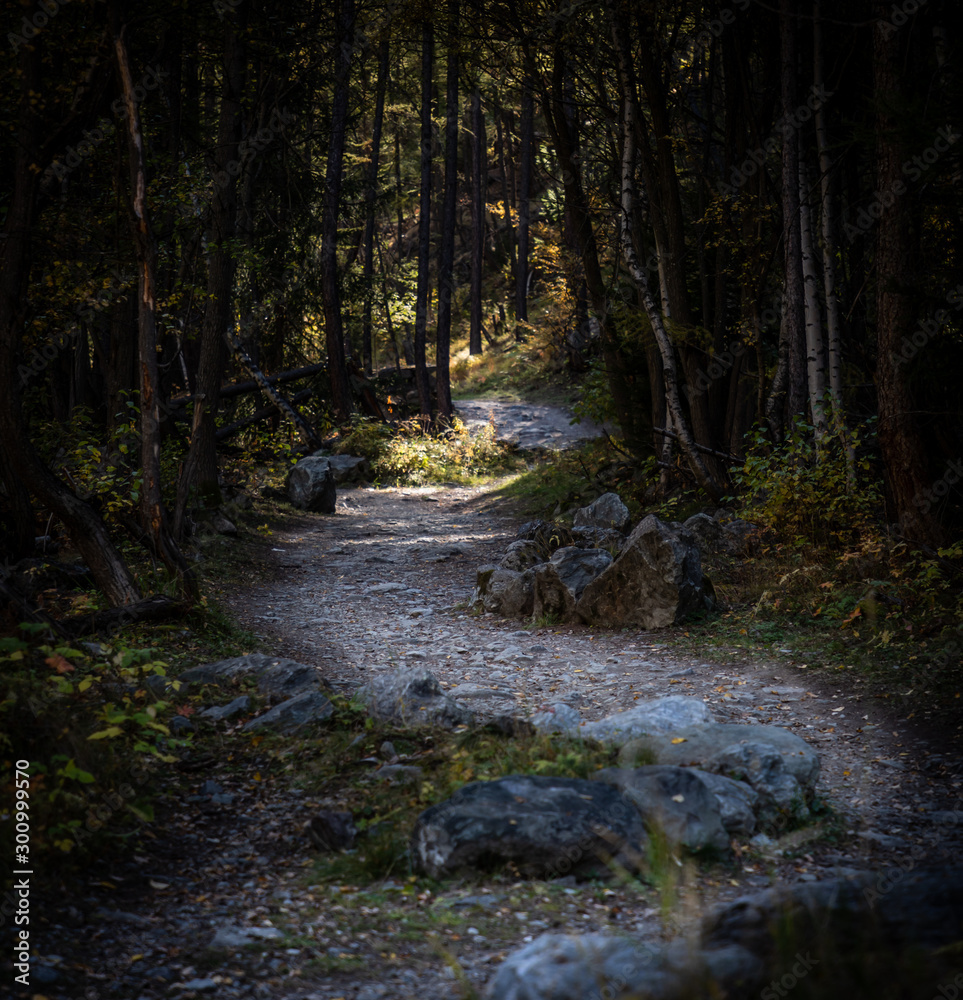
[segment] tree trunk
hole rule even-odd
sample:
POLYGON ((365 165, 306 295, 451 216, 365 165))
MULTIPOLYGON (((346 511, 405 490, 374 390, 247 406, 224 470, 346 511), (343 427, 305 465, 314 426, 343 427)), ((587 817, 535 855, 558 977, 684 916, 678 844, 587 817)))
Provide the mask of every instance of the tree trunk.
POLYGON ((635 174, 636 163, 635 146, 635 134, 636 130, 634 89, 620 45, 618 27, 613 27, 614 39, 619 56, 619 67, 623 92, 620 227, 622 250, 631 275, 638 288, 658 346, 661 359, 667 412, 670 422, 669 430, 673 432, 700 487, 716 502, 720 502, 724 492, 706 466, 692 436, 682 408, 674 350, 662 318, 649 289, 647 273, 638 261, 631 232, 633 205, 636 187, 635 174))
MULTIPOLYGON (((100 589, 112 606, 130 603, 140 596, 130 572, 110 538, 103 521, 90 506, 75 495, 42 464, 28 440, 22 416, 21 379, 16 362, 24 320, 22 307, 29 270, 30 235, 35 212, 39 175, 31 166, 41 158, 39 147, 40 124, 38 120, 35 95, 41 91, 40 68, 42 38, 20 49, 21 99, 13 168, 13 179, 0 246, 0 387, 0 446, 4 451, 3 471, 61 519, 100 589)), ((20 524, 17 529, 22 533, 27 524, 20 524)))
POLYGON ((421 180, 418 237, 418 269, 416 295, 416 314, 414 340, 415 377, 422 421, 426 426, 431 422, 432 406, 426 356, 427 322, 429 292, 431 235, 432 145, 432 93, 434 38, 433 24, 425 21, 422 29, 421 100, 421 143, 420 164, 421 180))
POLYGON ((363 270, 365 297, 362 324, 362 349, 364 371, 372 372, 372 319, 374 245, 375 197, 377 192, 380 149, 389 66, 389 41, 386 36, 380 43, 375 109, 371 143, 371 157, 365 196, 366 212, 364 242, 365 249, 363 270))
POLYGON ((520 325, 528 322, 527 306, 530 240, 530 200, 533 164, 534 130, 534 107, 531 79, 526 75, 522 85, 520 135, 521 146, 518 203, 518 256, 516 280, 516 320, 520 325))
POLYGON ((114 46, 126 111, 131 187, 130 207, 132 232, 138 268, 138 349, 140 376, 139 389, 141 445, 141 474, 140 521, 150 548, 179 581, 181 592, 196 601, 198 594, 196 580, 170 532, 161 492, 160 446, 161 415, 156 316, 156 276, 157 252, 147 207, 147 182, 144 143, 125 38, 126 24, 120 25, 120 10, 116 6, 111 10, 115 33, 114 46))
POLYGON ((804 158, 800 158, 799 171, 800 234, 801 260, 804 288, 805 333, 809 405, 817 441, 826 434, 826 419, 824 403, 826 388, 826 355, 823 333, 822 312, 819 296, 819 282, 816 263, 808 175, 804 158))
POLYGON ((222 502, 216 447, 216 419, 219 391, 228 358, 227 334, 233 318, 232 297, 236 267, 235 249, 231 244, 237 233, 237 174, 238 148, 240 136, 245 63, 242 23, 229 22, 226 29, 223 83, 217 141, 213 156, 214 170, 213 200, 210 211, 210 229, 207 236, 208 254, 207 299, 201 333, 200 355, 195 383, 196 398, 190 446, 178 486, 173 525, 175 537, 182 538, 187 507, 195 486, 203 504, 212 509, 222 502))
POLYGON ((450 378, 450 346, 452 311, 454 292, 453 268, 456 216, 459 107, 458 84, 459 63, 458 54, 458 30, 459 8, 458 0, 449 0, 449 39, 446 84, 446 112, 444 182, 442 210, 441 240, 438 276, 438 309, 436 347, 436 393, 439 425, 446 426, 452 422, 452 408, 450 378))
POLYGON ((487 165, 484 115, 482 111, 480 87, 477 83, 472 90, 471 107, 472 134, 471 255, 470 319, 469 350, 472 355, 482 353, 481 329, 482 325, 482 289, 486 220, 487 165))
MULTIPOLYGON (((929 496, 933 481, 927 470, 927 447, 914 416, 915 408, 899 352, 913 333, 916 317, 914 305, 918 275, 918 237, 912 224, 910 197, 896 197, 883 204, 877 228, 876 266, 877 354, 876 384, 878 403, 878 432, 887 482, 903 536, 915 542, 937 547, 943 540, 943 533, 929 496)), ((904 63, 900 50, 901 33, 892 30, 890 23, 879 19, 874 30, 874 65, 876 105, 877 165, 876 191, 901 190, 905 183, 902 167, 907 151, 900 137, 900 128, 893 109, 903 106, 901 75, 904 63)))
POLYGON ((349 97, 349 75, 351 63, 356 12, 354 0, 340 0, 336 14, 336 72, 331 114, 331 136, 328 154, 322 229, 321 271, 326 345, 328 357, 332 404, 337 418, 342 421, 350 420, 353 409, 350 387, 347 373, 337 256, 337 242, 349 97))

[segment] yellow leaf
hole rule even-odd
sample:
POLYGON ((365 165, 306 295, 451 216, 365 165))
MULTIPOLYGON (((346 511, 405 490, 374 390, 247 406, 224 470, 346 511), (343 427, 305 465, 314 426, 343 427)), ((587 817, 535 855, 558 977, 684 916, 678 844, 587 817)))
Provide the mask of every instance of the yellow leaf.
POLYGON ((681 737, 676 737, 671 740, 671 744, 679 744, 687 742, 687 738, 681 737))
POLYGON ((111 726, 103 730, 94 733, 88 736, 88 740, 93 740, 109 738, 113 738, 119 735, 123 734, 124 730, 118 726, 111 726))

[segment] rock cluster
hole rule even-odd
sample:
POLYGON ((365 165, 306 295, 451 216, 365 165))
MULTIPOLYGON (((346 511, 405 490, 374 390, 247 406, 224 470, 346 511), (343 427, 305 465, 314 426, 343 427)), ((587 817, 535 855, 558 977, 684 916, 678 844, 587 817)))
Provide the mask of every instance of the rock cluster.
MULTIPOLYGON (((855 955, 870 963, 885 951, 915 949, 922 970, 931 962, 935 973, 942 954, 959 939, 959 915, 963 910, 963 867, 916 871, 891 888, 884 898, 874 890, 875 874, 775 888, 734 901, 704 918, 696 941, 649 942, 600 933, 578 935, 544 934, 507 958, 485 992, 488 1000, 578 1000, 591 996, 669 1000, 698 996, 769 997, 784 996, 811 973, 815 981, 807 995, 822 995, 835 965, 851 966, 855 955)), ((941 986, 940 995, 952 995, 941 986)))
POLYGON ((370 465, 366 458, 344 455, 333 455, 320 451, 297 462, 288 475, 286 486, 288 498, 299 509, 329 514, 334 513, 336 504, 336 486, 343 483, 360 482, 366 481, 370 474, 370 465))
MULTIPOLYGON (((700 548, 688 524, 664 523, 653 515, 646 517, 626 536, 630 523, 629 511, 615 493, 607 493, 576 513, 573 527, 538 521, 525 524, 499 564, 479 567, 472 604, 506 617, 551 616, 563 621, 580 621, 594 626, 657 629, 678 623, 692 614, 711 610, 716 606, 712 586, 702 572, 700 548)), ((718 528, 720 538, 726 530, 704 515, 699 515, 718 528)), ((700 520, 696 522, 703 538, 709 533, 700 520)))

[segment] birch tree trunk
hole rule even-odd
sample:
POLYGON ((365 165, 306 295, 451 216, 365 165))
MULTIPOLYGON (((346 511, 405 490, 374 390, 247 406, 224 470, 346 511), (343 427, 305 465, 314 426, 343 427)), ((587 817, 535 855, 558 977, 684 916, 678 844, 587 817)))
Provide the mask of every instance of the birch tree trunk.
POLYGON ((810 408, 817 442, 825 435, 827 424, 824 409, 824 398, 826 390, 826 357, 816 261, 809 196, 808 172, 804 159, 800 157, 799 170, 800 239, 804 297, 807 373, 810 408))
POLYGON ((715 502, 720 502, 724 491, 709 471, 697 448, 682 408, 674 348, 665 327, 662 315, 656 305, 649 288, 646 270, 638 261, 632 236, 632 214, 636 187, 635 124, 635 99, 625 60, 622 56, 616 29, 614 29, 623 93, 620 217, 620 235, 623 254, 630 273, 637 286, 657 344, 661 358, 669 430, 674 434, 698 484, 715 502))

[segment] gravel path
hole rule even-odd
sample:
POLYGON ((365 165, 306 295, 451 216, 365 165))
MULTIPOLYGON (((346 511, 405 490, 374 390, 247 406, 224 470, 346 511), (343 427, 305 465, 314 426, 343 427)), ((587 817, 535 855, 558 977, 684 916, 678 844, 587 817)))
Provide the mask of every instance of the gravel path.
MULTIPOLYGON (((722 666, 673 651, 673 632, 607 632, 580 627, 522 628, 521 623, 467 613, 477 566, 496 558, 513 537, 519 521, 489 488, 365 489, 341 490, 335 516, 296 515, 271 539, 273 569, 227 599, 235 615, 273 651, 315 665, 333 685, 349 690, 378 672, 415 664, 429 667, 444 685, 483 711, 527 713, 548 702, 566 701, 590 720, 630 707, 637 699, 677 692, 705 700, 719 721, 768 723, 788 727, 815 745, 823 758, 820 790, 843 819, 834 839, 798 840, 788 854, 749 853, 701 872, 690 907, 693 917, 708 904, 780 882, 809 881, 860 870, 877 871, 883 881, 916 864, 944 861, 960 848, 961 778, 952 755, 938 757, 922 736, 858 693, 791 664, 738 663, 722 666)), ((284 776, 265 784, 251 766, 232 773, 225 767, 234 734, 225 735, 222 760, 200 759, 187 779, 190 794, 178 793, 158 808, 157 838, 132 860, 93 873, 83 891, 48 900, 41 952, 61 977, 41 992, 52 1000, 212 996, 318 1000, 460 996, 455 973, 480 992, 506 953, 545 929, 620 930, 642 937, 662 934, 657 899, 635 890, 562 884, 538 888, 506 881, 483 887, 464 881, 413 897, 402 876, 374 888, 304 885, 315 854, 300 828, 319 804, 305 800, 284 776), (220 926, 283 927, 286 940, 213 952, 205 948, 220 926), (442 944, 429 947, 413 913, 431 917, 442 944), (448 916, 469 913, 468 929, 448 916), (405 895, 407 910, 390 902, 405 895)))

